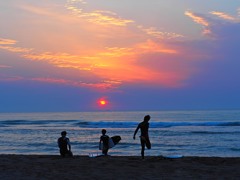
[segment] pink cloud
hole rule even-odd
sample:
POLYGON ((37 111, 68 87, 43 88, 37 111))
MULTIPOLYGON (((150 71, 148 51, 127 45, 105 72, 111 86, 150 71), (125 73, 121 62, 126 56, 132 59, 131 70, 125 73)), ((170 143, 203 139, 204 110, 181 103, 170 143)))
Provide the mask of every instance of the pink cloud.
POLYGON ((23 77, 19 76, 10 76, 0 75, 0 81, 4 81, 8 82, 11 81, 9 82, 14 81, 20 81, 24 79, 23 77))
POLYGON ((11 66, 5 65, 1 65, 0 63, 0 68, 11 68, 11 66))

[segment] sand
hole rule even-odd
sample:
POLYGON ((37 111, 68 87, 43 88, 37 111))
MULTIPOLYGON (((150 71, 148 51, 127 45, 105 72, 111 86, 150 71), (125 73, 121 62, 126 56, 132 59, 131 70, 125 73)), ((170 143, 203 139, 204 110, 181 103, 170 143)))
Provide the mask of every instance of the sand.
POLYGON ((62 158, 58 156, 49 155, 0 155, 0 174, 1 180, 16 179, 72 179, 70 180, 79 179, 117 179, 121 180, 136 179, 194 179, 240 179, 240 158, 230 158, 208 157, 185 157, 178 159, 168 159, 161 157, 146 157, 144 161, 139 157, 125 156, 127 157, 117 156, 90 158, 87 156, 75 156, 72 158, 62 158))

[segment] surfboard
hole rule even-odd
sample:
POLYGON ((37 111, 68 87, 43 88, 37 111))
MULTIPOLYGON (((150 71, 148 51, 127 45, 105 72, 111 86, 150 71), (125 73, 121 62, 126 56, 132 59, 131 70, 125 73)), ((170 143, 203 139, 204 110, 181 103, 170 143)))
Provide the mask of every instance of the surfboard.
MULTIPOLYGON (((114 146, 120 142, 121 138, 120 136, 114 136, 110 138, 109 137, 109 141, 108 144, 109 142, 108 146, 109 144, 109 149, 114 147, 114 146)), ((103 143, 101 142, 99 146, 99 149, 102 150, 103 148, 103 143)))
POLYGON ((89 153, 89 157, 92 158, 100 157, 104 155, 103 154, 95 153, 89 153))
POLYGON ((166 158, 173 159, 182 158, 184 156, 182 155, 165 155, 167 156, 162 156, 166 158))

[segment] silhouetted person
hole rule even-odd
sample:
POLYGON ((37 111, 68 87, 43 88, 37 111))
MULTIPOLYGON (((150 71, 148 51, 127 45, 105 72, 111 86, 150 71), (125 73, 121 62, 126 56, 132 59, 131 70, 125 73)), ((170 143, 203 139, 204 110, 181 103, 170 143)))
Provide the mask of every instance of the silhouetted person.
POLYGON ((58 146, 60 149, 60 154, 63 158, 64 157, 67 155, 72 157, 73 155, 71 151, 71 146, 69 138, 66 137, 67 132, 66 131, 62 131, 61 133, 61 137, 59 138, 58 139, 58 146))
POLYGON ((106 132, 108 132, 104 129, 102 129, 102 136, 100 138, 99 147, 101 147, 101 142, 103 144, 102 149, 102 154, 107 155, 109 148, 109 136, 106 135, 106 132))
POLYGON ((143 160, 144 158, 145 145, 148 149, 151 149, 151 144, 149 138, 148 132, 149 126, 149 121, 151 117, 148 115, 147 114, 144 118, 143 122, 139 123, 134 133, 133 139, 135 139, 135 137, 139 129, 141 130, 140 140, 141 142, 141 154, 143 160))

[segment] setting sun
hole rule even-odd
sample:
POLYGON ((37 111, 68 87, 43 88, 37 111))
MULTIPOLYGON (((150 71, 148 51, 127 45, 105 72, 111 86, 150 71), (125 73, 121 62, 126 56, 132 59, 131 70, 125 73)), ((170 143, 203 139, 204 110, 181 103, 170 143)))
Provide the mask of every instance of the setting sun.
POLYGON ((97 109, 100 110, 108 110, 112 109, 112 104, 108 97, 104 96, 99 98, 95 101, 95 102, 97 106, 97 109))
POLYGON ((100 105, 106 105, 106 101, 104 100, 100 100, 100 105))
POLYGON ((104 98, 102 98, 97 101, 97 102, 100 107, 103 107, 107 105, 108 103, 106 99, 104 98))

